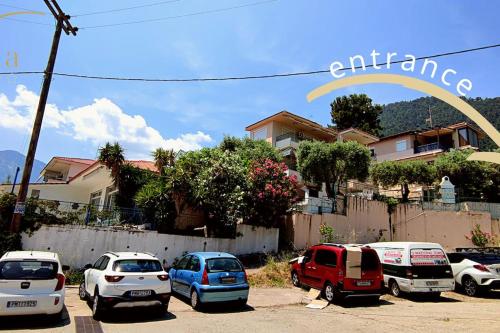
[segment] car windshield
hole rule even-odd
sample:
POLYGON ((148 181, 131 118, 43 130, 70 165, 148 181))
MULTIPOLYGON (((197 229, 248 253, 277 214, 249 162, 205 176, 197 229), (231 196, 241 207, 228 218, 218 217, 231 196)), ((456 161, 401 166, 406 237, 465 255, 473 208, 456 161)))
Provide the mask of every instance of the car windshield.
POLYGON ((4 261, 0 262, 0 279, 9 280, 29 279, 36 280, 50 280, 56 278, 58 267, 57 262, 32 260, 25 260, 21 261, 4 261))
POLYGON ((158 272, 163 270, 161 263, 157 260, 137 259, 131 259, 129 260, 119 260, 115 262, 113 266, 113 270, 117 272, 158 272))
POLYGON ((218 272, 241 272, 243 269, 241 265, 237 259, 231 258, 215 258, 213 259, 208 259, 206 262, 207 272, 211 273, 218 272))

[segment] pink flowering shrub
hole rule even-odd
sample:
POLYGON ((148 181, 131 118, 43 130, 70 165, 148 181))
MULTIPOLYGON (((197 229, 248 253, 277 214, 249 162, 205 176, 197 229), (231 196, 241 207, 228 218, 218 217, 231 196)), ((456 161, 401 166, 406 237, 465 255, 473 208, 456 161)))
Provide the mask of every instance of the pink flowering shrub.
POLYGON ((281 220, 291 208, 297 199, 297 195, 296 191, 297 185, 297 180, 295 176, 289 177, 286 172, 288 169, 284 163, 275 162, 269 159, 265 159, 267 160, 254 162, 251 166, 249 176, 250 188, 248 194, 248 214, 246 218, 249 223, 268 227, 273 227, 278 226, 281 220))

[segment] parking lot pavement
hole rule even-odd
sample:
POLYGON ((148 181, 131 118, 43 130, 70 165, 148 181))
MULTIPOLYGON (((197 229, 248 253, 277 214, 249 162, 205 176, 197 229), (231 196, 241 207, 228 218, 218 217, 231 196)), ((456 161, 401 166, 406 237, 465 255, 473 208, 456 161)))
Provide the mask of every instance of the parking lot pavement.
MULTIPOLYGON (((117 312, 106 317, 99 325, 104 333, 115 332, 125 333, 132 332, 155 332, 159 331, 182 332, 212 332, 246 330, 257 332, 323 332, 337 329, 347 331, 393 332, 402 330, 410 332, 426 331, 431 332, 446 331, 469 332, 497 332, 500 325, 500 292, 494 293, 484 298, 472 298, 453 293, 444 293, 439 301, 430 301, 420 298, 400 299, 385 295, 379 304, 368 303, 361 301, 347 303, 343 305, 330 305, 322 310, 307 309, 303 304, 298 304, 306 293, 299 289, 273 289, 253 288, 250 293, 249 306, 243 309, 231 307, 213 307, 204 312, 194 312, 185 299, 172 298, 168 314, 161 317, 147 310, 132 310, 117 312)), ((31 319, 9 319, 8 325, 1 323, 0 328, 15 332, 76 332, 75 317, 85 317, 87 321, 91 313, 90 308, 83 302, 78 299, 77 289, 69 287, 67 293, 66 306, 68 311, 67 318, 55 327, 45 324, 39 324, 31 319)))

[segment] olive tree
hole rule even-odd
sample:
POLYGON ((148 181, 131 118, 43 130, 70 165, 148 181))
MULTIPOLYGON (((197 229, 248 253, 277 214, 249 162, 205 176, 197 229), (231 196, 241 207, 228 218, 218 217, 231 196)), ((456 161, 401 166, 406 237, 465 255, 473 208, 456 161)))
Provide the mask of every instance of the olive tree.
POLYGON ((363 182, 369 175, 369 168, 371 159, 369 150, 364 146, 354 141, 330 143, 319 141, 302 141, 299 145, 297 153, 297 162, 298 170, 301 174, 304 180, 318 184, 325 183, 326 192, 329 198, 335 198, 336 194, 334 190, 336 186, 349 179, 356 179, 363 182))

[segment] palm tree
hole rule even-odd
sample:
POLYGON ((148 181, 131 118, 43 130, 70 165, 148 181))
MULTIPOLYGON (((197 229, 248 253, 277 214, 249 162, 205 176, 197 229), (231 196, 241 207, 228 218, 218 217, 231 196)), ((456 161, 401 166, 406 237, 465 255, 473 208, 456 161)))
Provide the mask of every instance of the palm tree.
POLYGON ((173 167, 175 163, 176 153, 172 150, 174 149, 168 149, 158 148, 152 152, 152 155, 155 161, 155 165, 160 173, 160 175, 164 175, 164 168, 167 167, 173 167))
POLYGON ((125 162, 124 155, 124 149, 116 141, 113 145, 108 142, 104 147, 99 148, 99 156, 98 158, 99 162, 103 163, 107 168, 111 170, 111 175, 116 186, 118 186, 119 180, 120 169, 125 162))

